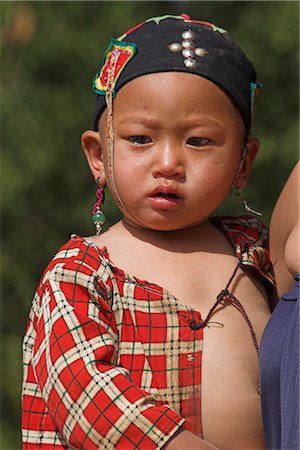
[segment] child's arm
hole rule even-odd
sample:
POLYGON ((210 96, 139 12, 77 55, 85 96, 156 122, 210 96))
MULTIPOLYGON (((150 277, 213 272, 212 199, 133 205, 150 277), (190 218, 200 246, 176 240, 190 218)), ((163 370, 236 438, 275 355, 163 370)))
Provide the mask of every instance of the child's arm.
POLYGON ((35 312, 31 324, 36 336, 30 364, 42 395, 28 391, 27 405, 38 407, 41 401, 45 402, 48 419, 42 424, 52 421, 49 432, 56 428, 70 448, 80 448, 91 449, 104 447, 109 448, 142 448, 153 449, 160 448, 172 437, 185 420, 166 405, 156 406, 154 396, 132 384, 128 370, 117 365, 118 333, 113 312, 94 288, 98 273, 83 262, 77 262, 75 258, 68 262, 54 264, 45 277, 42 285, 37 292, 34 308, 35 312))
POLYGON ((270 251, 276 277, 278 293, 280 297, 289 290, 293 281, 292 274, 296 273, 300 271, 300 248, 298 240, 300 224, 299 211, 299 186, 300 162, 298 162, 291 173, 279 197, 273 212, 270 225, 270 251))
POLYGON ((193 450, 219 450, 215 446, 204 440, 192 433, 186 430, 182 430, 180 429, 168 442, 163 448, 166 450, 188 450, 186 449, 193 450))

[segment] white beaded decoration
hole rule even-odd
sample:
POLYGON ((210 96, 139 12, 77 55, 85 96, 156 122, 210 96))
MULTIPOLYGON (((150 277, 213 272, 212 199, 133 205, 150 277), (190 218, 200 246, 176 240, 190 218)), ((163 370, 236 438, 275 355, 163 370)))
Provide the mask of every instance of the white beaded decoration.
POLYGON ((204 48, 194 46, 194 42, 197 37, 196 33, 191 30, 185 30, 181 35, 182 39, 183 39, 181 43, 173 43, 168 46, 169 50, 176 53, 180 52, 184 58, 184 63, 186 67, 191 69, 197 66, 197 62, 196 64, 195 56, 201 57, 205 57, 208 53, 204 48))

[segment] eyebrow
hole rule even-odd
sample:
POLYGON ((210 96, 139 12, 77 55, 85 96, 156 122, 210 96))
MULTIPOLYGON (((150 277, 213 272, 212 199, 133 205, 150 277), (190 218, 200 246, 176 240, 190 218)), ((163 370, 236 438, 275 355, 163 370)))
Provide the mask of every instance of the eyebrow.
MULTIPOLYGON (((201 119, 195 117, 191 117, 186 119, 185 123, 177 126, 184 129, 200 127, 207 126, 216 126, 219 128, 223 128, 221 124, 217 121, 206 117, 202 117, 201 119)), ((149 128, 156 128, 160 127, 159 122, 153 119, 146 117, 136 116, 132 116, 119 121, 119 125, 131 125, 139 124, 145 126, 149 128)))
POLYGON ((151 119, 146 117, 135 116, 131 116, 120 121, 119 124, 120 125, 140 124, 146 126, 150 128, 154 128, 158 126, 159 126, 159 124, 155 119, 151 119))

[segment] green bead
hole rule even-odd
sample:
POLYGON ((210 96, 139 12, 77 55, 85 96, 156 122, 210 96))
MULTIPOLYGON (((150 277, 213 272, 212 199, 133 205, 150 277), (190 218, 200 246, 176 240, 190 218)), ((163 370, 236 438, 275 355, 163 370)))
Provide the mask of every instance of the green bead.
POLYGON ((97 222, 102 224, 104 223, 106 219, 104 214, 101 210, 101 212, 96 212, 98 213, 93 214, 92 219, 94 223, 97 222))

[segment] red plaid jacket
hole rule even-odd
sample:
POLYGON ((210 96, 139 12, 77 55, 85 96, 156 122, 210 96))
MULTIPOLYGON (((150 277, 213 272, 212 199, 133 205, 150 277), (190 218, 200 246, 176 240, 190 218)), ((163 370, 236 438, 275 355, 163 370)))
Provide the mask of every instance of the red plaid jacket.
MULTIPOLYGON (((23 410, 22 425, 23 449, 100 449, 160 449, 184 422, 187 429, 201 434, 200 400, 202 347, 203 329, 192 330, 189 325, 191 320, 200 321, 200 313, 178 303, 169 292, 158 286, 137 279, 125 273, 111 262, 106 249, 101 249, 80 237, 73 236, 59 251, 45 270, 34 298, 23 344, 24 360, 24 375, 22 401, 23 410)), ((254 266, 264 279, 273 282, 272 274, 266 245, 267 231, 260 221, 250 216, 237 218, 224 217, 212 219, 213 223, 220 228, 235 248, 237 256, 243 264, 254 266)))

